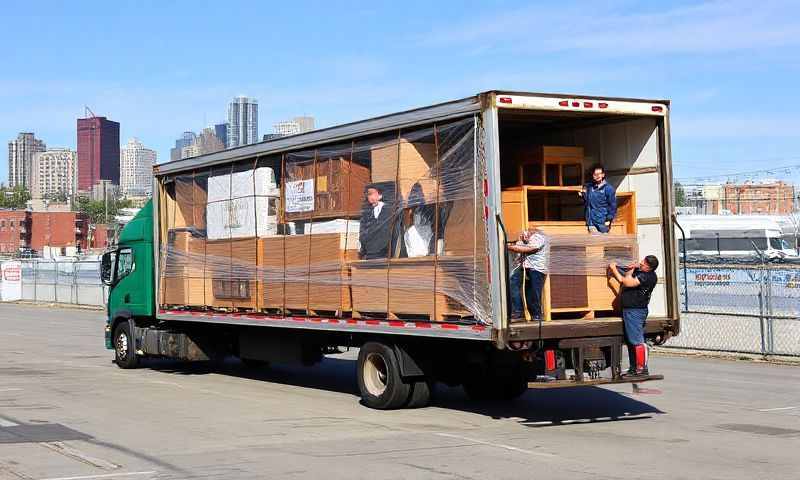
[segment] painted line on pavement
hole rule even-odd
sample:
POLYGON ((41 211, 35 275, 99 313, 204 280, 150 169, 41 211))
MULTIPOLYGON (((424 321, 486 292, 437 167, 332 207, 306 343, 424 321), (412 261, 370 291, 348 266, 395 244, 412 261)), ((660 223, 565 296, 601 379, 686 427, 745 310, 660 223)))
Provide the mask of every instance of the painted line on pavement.
POLYGON ((791 410, 800 408, 800 406, 789 406, 787 407, 781 407, 764 409, 757 410, 760 412, 765 412, 782 411, 791 410))
POLYGON ((94 479, 113 478, 129 476, 153 475, 157 473, 154 471, 143 471, 139 472, 126 472, 107 474, 93 475, 81 476, 59 477, 51 477, 40 480, 85 480, 94 479))
POLYGON ((10 420, 0 417, 0 427, 10 427, 19 426, 19 424, 10 420))
POLYGON ((463 440, 483 445, 495 447, 520 453, 551 458, 557 457, 557 455, 541 452, 536 452, 512 446, 485 441, 459 435, 446 433, 436 432, 435 435, 463 440))

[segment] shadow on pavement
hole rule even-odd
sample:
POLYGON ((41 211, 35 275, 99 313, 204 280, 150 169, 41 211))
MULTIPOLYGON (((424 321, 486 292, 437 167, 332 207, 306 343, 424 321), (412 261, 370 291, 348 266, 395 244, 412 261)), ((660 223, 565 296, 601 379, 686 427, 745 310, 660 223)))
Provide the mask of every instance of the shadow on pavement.
MULTIPOLYGON (((651 405, 614 390, 598 387, 558 388, 550 390, 530 390, 515 400, 492 402, 471 400, 460 387, 449 387, 441 383, 436 385, 431 406, 474 413, 498 419, 505 418, 516 418, 520 424, 532 427, 540 427, 620 421, 642 420, 665 412, 651 405)), ((235 377, 329 391, 355 396, 359 395, 356 383, 356 360, 328 356, 319 364, 312 367, 305 367, 298 365, 278 365, 256 368, 246 366, 235 358, 229 358, 222 362, 193 363, 151 359, 144 363, 146 367, 163 372, 186 375, 221 374, 235 377)))

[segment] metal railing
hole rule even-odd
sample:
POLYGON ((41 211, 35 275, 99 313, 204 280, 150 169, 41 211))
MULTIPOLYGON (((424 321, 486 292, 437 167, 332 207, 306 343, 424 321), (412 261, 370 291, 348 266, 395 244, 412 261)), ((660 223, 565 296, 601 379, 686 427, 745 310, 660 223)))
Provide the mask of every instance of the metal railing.
POLYGON ((99 274, 100 266, 100 260, 53 260, 37 259, 35 260, 22 260, 22 299, 26 301, 94 306, 104 306, 108 295, 108 289, 100 280, 99 274))

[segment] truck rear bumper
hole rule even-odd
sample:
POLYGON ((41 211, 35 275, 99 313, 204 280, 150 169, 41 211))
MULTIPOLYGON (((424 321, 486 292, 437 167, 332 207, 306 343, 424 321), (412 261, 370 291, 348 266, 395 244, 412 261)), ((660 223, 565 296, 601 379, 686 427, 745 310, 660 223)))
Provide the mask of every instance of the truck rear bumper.
POLYGON ((629 378, 625 377, 615 378, 617 379, 607 378, 589 379, 580 381, 574 380, 557 380, 546 382, 528 382, 528 389, 568 388, 629 383, 640 383, 644 382, 664 379, 663 375, 648 375, 629 378))

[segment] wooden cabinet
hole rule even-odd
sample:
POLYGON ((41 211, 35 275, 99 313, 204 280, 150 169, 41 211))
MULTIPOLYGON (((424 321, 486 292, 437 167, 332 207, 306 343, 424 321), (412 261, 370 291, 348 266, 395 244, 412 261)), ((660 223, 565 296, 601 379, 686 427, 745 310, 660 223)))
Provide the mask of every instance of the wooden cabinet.
POLYGON ((333 218, 356 217, 360 215, 364 199, 364 190, 370 179, 369 169, 344 157, 332 157, 293 163, 287 161, 286 168, 285 182, 308 180, 313 180, 314 194, 313 210, 302 212, 284 212, 284 219, 288 221, 305 220, 325 218, 333 218))
POLYGON ((579 186, 583 184, 585 167, 584 162, 584 149, 580 147, 538 146, 528 150, 521 150, 514 153, 515 160, 518 170, 518 185, 553 186, 579 186))

